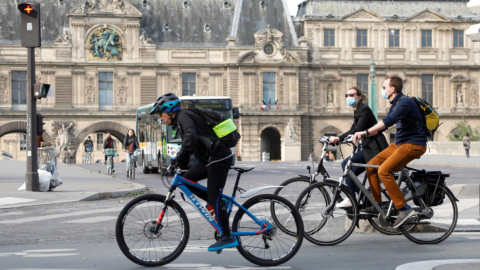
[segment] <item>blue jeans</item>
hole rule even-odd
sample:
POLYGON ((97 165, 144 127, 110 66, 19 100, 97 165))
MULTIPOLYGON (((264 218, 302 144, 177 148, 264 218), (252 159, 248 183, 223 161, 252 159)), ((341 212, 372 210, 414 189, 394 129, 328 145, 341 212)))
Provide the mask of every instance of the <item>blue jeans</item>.
POLYGON ((465 149, 466 153, 466 157, 469 157, 469 149, 465 149))
MULTIPOLYGON (((357 186, 353 181, 350 176, 347 175, 346 179, 345 179, 347 186, 352 193, 353 194, 358 194, 360 189, 357 186)), ((365 159, 363 155, 363 150, 354 154, 352 158, 352 162, 355 163, 361 163, 365 164, 366 163, 365 159)), ((357 176, 365 171, 365 167, 352 167, 352 172, 357 176)), ((348 161, 349 161, 350 157, 349 157, 342 161, 342 170, 344 171, 348 161)))
POLYGON ((129 171, 130 169, 130 167, 131 159, 134 154, 134 152, 128 152, 127 150, 126 155, 126 171, 129 171))

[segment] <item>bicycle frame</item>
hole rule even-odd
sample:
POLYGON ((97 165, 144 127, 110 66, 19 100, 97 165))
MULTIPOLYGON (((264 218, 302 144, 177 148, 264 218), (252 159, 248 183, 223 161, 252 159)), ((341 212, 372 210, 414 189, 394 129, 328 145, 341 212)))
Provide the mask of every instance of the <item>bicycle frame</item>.
MULTIPOLYGON (((165 200, 165 204, 158 218, 155 230, 156 234, 160 228, 167 204, 172 198, 172 195, 176 188, 180 188, 185 195, 184 199, 190 201, 188 202, 202 215, 218 233, 221 234, 223 230, 221 228, 206 208, 202 205, 203 203, 192 193, 188 187, 193 187, 207 192, 207 187, 204 186, 192 181, 182 178, 180 175, 176 174, 171 184, 171 187, 165 200)), ((235 195, 240 174, 239 173, 232 196, 228 196, 222 193, 222 198, 228 199, 229 203, 227 208, 227 212, 229 215, 234 204, 241 209, 258 224, 260 228, 258 231, 246 232, 232 232, 233 237, 234 236, 256 235, 264 232, 272 228, 273 226, 265 221, 260 220, 235 200, 235 195)))

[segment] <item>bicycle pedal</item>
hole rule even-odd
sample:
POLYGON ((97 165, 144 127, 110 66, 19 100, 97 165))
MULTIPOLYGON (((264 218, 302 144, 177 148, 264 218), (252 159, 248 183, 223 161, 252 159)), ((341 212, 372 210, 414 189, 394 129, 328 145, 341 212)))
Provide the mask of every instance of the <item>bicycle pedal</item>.
POLYGON ((218 254, 221 254, 223 250, 219 250, 215 252, 218 254))

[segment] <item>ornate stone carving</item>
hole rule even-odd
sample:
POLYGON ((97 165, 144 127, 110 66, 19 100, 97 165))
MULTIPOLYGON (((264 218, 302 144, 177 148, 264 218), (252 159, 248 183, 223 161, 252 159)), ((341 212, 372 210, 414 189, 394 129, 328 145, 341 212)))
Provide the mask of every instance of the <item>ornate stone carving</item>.
POLYGON ((116 32, 115 26, 112 26, 113 30, 107 28, 103 28, 96 31, 92 34, 89 40, 89 46, 90 44, 89 53, 89 60, 107 60, 114 59, 116 55, 117 60, 122 60, 122 56, 123 50, 122 45, 122 41, 120 37, 116 32))
POLYGON ((328 88, 327 86, 327 102, 328 104, 332 104, 333 102, 333 90, 330 84, 328 88))
POLYGON ((145 31, 143 30, 141 35, 140 36, 139 40, 140 44, 141 45, 145 45, 154 44, 153 40, 151 39, 153 38, 147 38, 145 35, 145 31))
POLYGON ((179 95, 178 92, 178 78, 176 77, 171 77, 170 80, 170 92, 175 94, 178 95, 179 95))
POLYGON ((251 51, 241 56, 237 61, 238 65, 240 63, 254 63, 255 61, 255 57, 256 53, 253 51, 251 51))
POLYGON ((156 74, 162 76, 166 76, 170 75, 170 72, 166 70, 161 70, 163 71, 157 71, 156 74))
POLYGON ((94 104, 95 100, 95 77, 86 77, 85 80, 86 84, 85 85, 85 100, 86 104, 90 105, 94 104))
POLYGON ((223 72, 210 72, 210 76, 222 76, 223 74, 223 72))
POLYGON ((282 36, 283 38, 283 33, 276 29, 272 29, 270 25, 268 24, 266 28, 262 30, 261 30, 254 34, 255 40, 255 49, 262 49, 265 44, 268 43, 273 43, 278 50, 281 50, 283 47, 282 36))
POLYGON ((210 95, 209 86, 209 77, 202 77, 201 80, 201 92, 200 92, 202 96, 208 96, 210 95))
POLYGON ((72 44, 72 39, 71 35, 69 31, 66 32, 66 33, 61 36, 60 36, 55 40, 55 44, 72 44))
POLYGON ((257 74, 256 71, 245 71, 244 70, 243 75, 256 75, 257 74))
POLYGON ((458 86, 458 88, 456 90, 457 104, 462 104, 463 92, 462 94, 461 86, 458 86))
POLYGON ((8 77, 3 75, 0 75, 0 103, 5 104, 3 103, 8 103, 8 98, 7 83, 8 77))
POLYGON ((139 71, 127 71, 127 75, 139 75, 142 73, 139 71))
POLYGON ((471 80, 465 76, 461 75, 457 75, 455 76, 450 79, 452 83, 453 82, 468 82, 471 80))
POLYGON ((283 56, 283 61, 287 63, 301 63, 302 61, 296 56, 286 50, 282 52, 283 56))
POLYGON ((126 104, 127 94, 127 78, 125 77, 117 77, 118 98, 118 101, 120 105, 124 105, 126 104))
POLYGON ((122 14, 126 14, 141 15, 141 12, 134 7, 130 4, 121 0, 87 0, 79 5, 74 9, 73 13, 79 14, 92 13, 107 13, 122 14))
POLYGON ((54 70, 43 70, 42 69, 41 74, 54 74, 57 72, 54 70))
POLYGON ((469 103, 470 106, 479 106, 479 93, 477 84, 477 80, 474 80, 474 82, 470 84, 470 85, 467 91, 467 96, 469 103))
POLYGON ((285 137, 286 135, 285 141, 288 142, 297 142, 299 141, 295 123, 293 122, 293 118, 290 118, 288 123, 285 129, 285 137))

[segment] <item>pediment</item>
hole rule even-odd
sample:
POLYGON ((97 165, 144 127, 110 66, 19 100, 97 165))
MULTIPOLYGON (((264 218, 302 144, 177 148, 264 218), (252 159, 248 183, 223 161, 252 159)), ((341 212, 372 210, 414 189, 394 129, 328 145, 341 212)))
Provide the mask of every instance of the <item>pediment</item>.
POLYGON ((70 15, 86 15, 90 14, 121 15, 127 15, 142 16, 142 13, 135 7, 131 4, 123 0, 84 0, 79 4, 75 5, 68 13, 70 15))
POLYGON ((364 8, 360 8, 360 9, 354 11, 342 17, 342 20, 347 21, 385 21, 385 18, 371 11, 364 8))
POLYGON ((450 82, 469 82, 470 80, 469 78, 461 74, 453 76, 452 76, 450 80, 452 81, 450 82))
POLYGON ((429 9, 425 9, 407 18, 406 21, 413 22, 450 22, 451 20, 443 15, 429 9))

